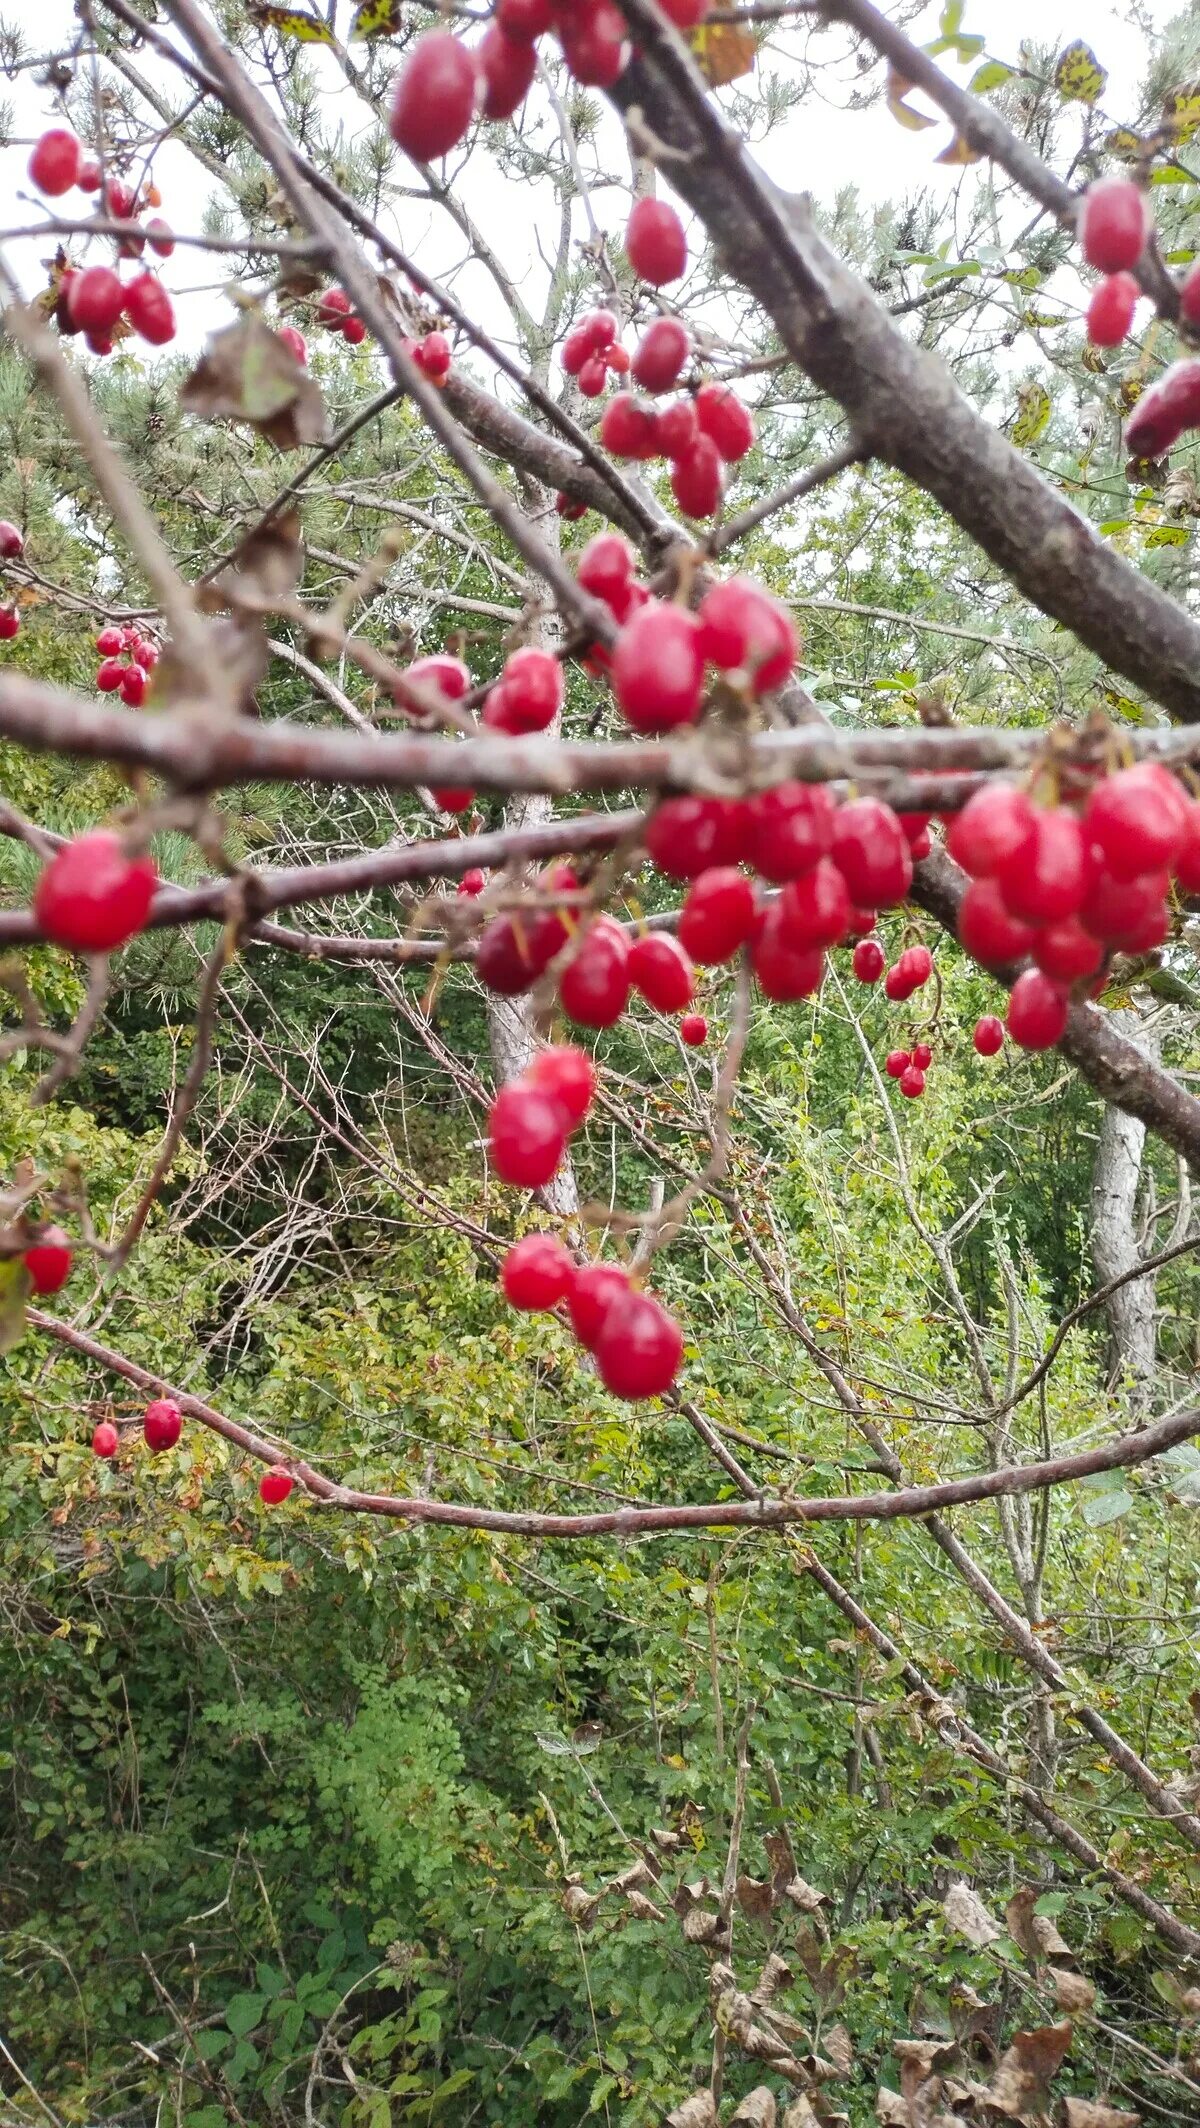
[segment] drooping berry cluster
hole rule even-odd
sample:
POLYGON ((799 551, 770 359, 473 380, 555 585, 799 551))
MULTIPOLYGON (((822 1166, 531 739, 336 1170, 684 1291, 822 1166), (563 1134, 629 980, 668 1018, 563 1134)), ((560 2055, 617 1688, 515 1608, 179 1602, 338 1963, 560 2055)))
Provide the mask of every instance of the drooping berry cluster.
MULTIPOLYGON (((67 335, 82 334, 90 351, 101 357, 111 353, 120 329, 131 329, 152 346, 166 345, 175 337, 176 323, 172 298, 156 274, 145 269, 125 284, 113 268, 98 265, 82 268, 69 262, 56 273, 53 290, 54 317, 60 331, 67 335)), ((48 197, 59 197, 76 185, 90 194, 102 192, 101 208, 108 219, 133 222, 146 207, 162 205, 157 187, 150 183, 140 196, 118 175, 103 176, 99 160, 86 156, 79 140, 68 129, 53 129, 40 136, 29 161, 30 180, 48 197)), ((168 223, 154 216, 143 229, 131 230, 116 240, 119 258, 140 258, 147 244, 161 258, 171 257, 176 243, 168 223)))
POLYGON ((1169 896, 1172 878, 1186 891, 1200 891, 1200 806, 1159 763, 1144 763, 1106 776, 1072 804, 1038 805, 1026 791, 1010 785, 990 785, 975 795, 950 825, 947 848, 972 878, 959 910, 958 935, 964 949, 987 968, 1033 961, 1013 986, 1007 1017, 1008 1032, 1025 1049, 1048 1049, 1062 1039, 1075 986, 1099 991, 1112 953, 1142 954, 1164 944, 1170 929, 1169 896))
MULTIPOLYGON (((565 1302, 576 1338, 594 1357, 602 1380, 613 1393, 628 1400, 664 1393, 676 1378, 684 1344, 678 1326, 658 1301, 637 1286, 624 1266, 610 1262, 578 1262, 556 1236, 534 1233, 512 1246, 501 1273, 504 1293, 513 1306, 526 1311, 553 1311, 565 1302)), ((567 1044, 541 1050, 527 1071, 501 1089, 492 1104, 488 1124, 489 1149, 498 1176, 513 1187, 538 1188, 549 1182, 560 1167, 569 1137, 585 1121, 596 1089, 595 1067, 584 1052, 567 1044)))
POLYGON ((150 676, 158 662, 159 653, 156 647, 134 625, 121 628, 111 626, 102 630, 95 639, 95 648, 101 660, 96 676, 96 687, 103 693, 118 693, 129 707, 140 707, 146 696, 150 676))
MULTIPOLYGON (((1141 185, 1129 177, 1109 176, 1090 184, 1079 205, 1078 228, 1084 259, 1102 275, 1092 292, 1085 319, 1092 344, 1106 349, 1120 345, 1128 335, 1142 291, 1135 274, 1155 228, 1149 197, 1141 185)), ((1200 427, 1200 357, 1186 356, 1174 363, 1139 396, 1126 424, 1126 444, 1133 459, 1149 460, 1165 456, 1187 430, 1200 427)), ((1193 263, 1179 286, 1179 313, 1186 327, 1200 332, 1200 263, 1193 263)))

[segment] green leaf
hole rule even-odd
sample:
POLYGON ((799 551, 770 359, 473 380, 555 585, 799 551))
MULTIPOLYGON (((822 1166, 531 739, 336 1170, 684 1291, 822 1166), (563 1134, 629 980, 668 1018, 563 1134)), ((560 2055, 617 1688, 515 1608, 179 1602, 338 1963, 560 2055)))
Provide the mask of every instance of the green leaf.
POLYGON ((24 1335, 26 1323, 25 1309, 32 1290, 32 1280, 21 1258, 10 1258, 0 1263, 0 1354, 12 1351, 24 1335))
POLYGON ((1013 76, 1014 70, 1002 62, 988 59, 978 68, 968 84, 969 91, 976 95, 982 95, 1005 85, 1013 76))
POLYGON ((610 2094, 618 2088, 618 2079, 609 2073, 598 2078, 591 2092, 587 2110, 589 2114, 598 2112, 604 2104, 610 2094))
POLYGON ((1104 1526, 1119 1519, 1135 1505, 1134 1496, 1126 1490, 1119 1473, 1104 1473, 1093 1479, 1082 1481, 1080 1485, 1082 1518, 1089 1527, 1096 1528, 1104 1526))
POLYGON ((1179 547, 1186 546, 1191 536, 1190 528, 1182 525, 1158 525, 1146 534, 1145 544, 1147 548, 1179 547))
POLYGON ((265 1996, 242 1993, 231 1998, 225 2009, 225 2022, 230 2032, 240 2039, 258 2027, 262 2021, 266 2003, 265 1996))
POLYGON ((947 0, 942 10, 939 26, 941 34, 952 39, 959 30, 965 10, 965 0, 947 0))

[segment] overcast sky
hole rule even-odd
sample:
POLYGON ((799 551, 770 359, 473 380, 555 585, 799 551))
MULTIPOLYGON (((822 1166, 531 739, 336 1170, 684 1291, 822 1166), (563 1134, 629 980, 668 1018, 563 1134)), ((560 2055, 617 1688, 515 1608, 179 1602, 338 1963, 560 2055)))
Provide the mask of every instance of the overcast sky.
MULTIPOLYGON (((845 114, 823 100, 809 100, 761 151, 773 175, 791 190, 809 189, 828 201, 842 184, 854 183, 867 198, 895 197, 922 187, 950 194, 964 173, 937 165, 933 159, 946 133, 910 133, 899 127, 882 105, 845 114)), ((1023 37, 1062 44, 1084 34, 1110 72, 1105 108, 1117 115, 1133 107, 1145 43, 1130 21, 1127 0, 968 0, 961 28, 985 36, 989 55, 1014 58, 1023 37)), ((490 160, 478 156, 468 172, 464 190, 477 220, 517 280, 539 280, 537 194, 499 180, 490 160)), ((29 139, 53 117, 53 99, 24 75, 15 86, 15 128, 20 144, 0 153, 0 196, 6 201, 6 224, 37 217, 16 200, 24 184, 29 139)), ((403 242, 425 267, 443 275, 461 261, 462 245, 434 209, 402 202, 403 242)), ((209 180, 169 152, 161 157, 157 174, 164 193, 164 211, 179 229, 197 228, 209 180)), ((18 13, 28 36, 35 18, 40 51, 48 52, 69 41, 77 27, 71 0, 19 0, 18 13)), ((180 251, 165 272, 178 293, 211 285, 217 277, 199 254, 180 251)), ((38 264, 48 245, 21 246, 18 264, 31 294, 43 279, 38 264)), ((198 299, 183 306, 185 337, 192 340, 212 321, 211 305, 198 299)), ((362 132, 369 123, 360 104, 343 91, 338 112, 349 132, 362 132)), ((465 300, 487 306, 489 324, 500 324, 481 281, 473 273, 461 289, 465 300)), ((1143 12, 1159 25, 1179 12, 1178 0, 1142 0, 1143 12)), ((941 0, 935 0, 909 33, 921 40, 936 34, 941 0)), ((343 0, 341 28, 349 21, 350 4, 343 0)), ((610 194, 612 220, 619 215, 615 198, 610 194)))

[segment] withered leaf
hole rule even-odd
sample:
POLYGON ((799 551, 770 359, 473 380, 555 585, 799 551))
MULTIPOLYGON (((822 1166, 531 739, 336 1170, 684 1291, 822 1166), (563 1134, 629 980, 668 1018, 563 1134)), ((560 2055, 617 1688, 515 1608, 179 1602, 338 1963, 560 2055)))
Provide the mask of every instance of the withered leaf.
POLYGON ((767 2008, 778 1990, 789 1985, 793 1977, 791 1968, 783 1957, 774 1952, 767 1958, 750 1998, 758 2008, 767 2008))
POLYGON ((975 1948, 983 1948, 1000 1937, 1003 1932, 978 1895, 964 1881, 960 1880, 951 1885, 943 1901, 943 1911, 950 1926, 975 1948))
POLYGON ((721 1933, 721 1924, 718 1916, 698 1905, 692 1907, 683 1915, 682 1932, 685 1940, 694 1944, 712 1943, 721 1933))
POLYGON ((278 336, 259 316, 247 311, 230 326, 210 336, 204 355, 181 389, 180 402, 185 409, 209 419, 225 419, 249 424, 283 450, 327 442, 332 432, 328 414, 318 385, 278 336))
POLYGON ((291 509, 271 519, 269 523, 252 531, 234 552, 223 570, 198 590, 198 601, 206 612, 219 612, 229 609, 230 593, 239 588, 267 601, 281 599, 295 590, 302 578, 304 563, 299 513, 291 509))
POLYGON ((782 2118, 782 2128, 821 2128, 821 2123, 809 2099, 802 2094, 789 2104, 782 2118))
POLYGON ((1049 1917, 1036 1915, 1035 1908, 1041 1893, 1034 1887, 1025 1886, 1016 1892, 1007 1905, 1005 1915, 1008 1934, 1027 1956, 1036 1961, 1061 1957, 1072 1961, 1074 1956, 1049 1917))
POLYGON ((828 1895, 818 1891, 798 1875, 791 1878, 784 1888, 786 1897, 801 1911, 809 1913, 817 1912, 822 1906, 829 1903, 828 1895))
POLYGON ((634 1917, 645 1920, 661 1921, 666 1918, 664 1911, 638 1890, 630 1890, 626 1895, 627 1904, 634 1917))
POLYGON ((717 2111, 711 2091, 704 2089, 693 2094, 667 2115, 667 2128, 717 2128, 717 2111))
POLYGON ((1012 2044, 1002 2058, 987 2091, 987 2102, 995 2110, 1023 2123, 1045 2111, 1049 2093, 1049 2085, 1070 2047, 1072 2036, 1072 2025, 1066 2021, 1060 2024, 1017 2033, 1012 2044))
POLYGON ((761 1920, 769 1920, 774 1902, 774 1892, 771 1883, 753 1879, 746 1875, 740 1875, 736 1883, 736 1897, 744 1913, 750 1918, 761 1920))
POLYGON ((600 1900, 596 1895, 589 1894, 582 1885, 568 1885, 563 1895, 563 1905, 567 1916, 581 1928, 589 1928, 593 1925, 600 1900))
POLYGON ((1064 2128, 1139 2128, 1143 2117, 1137 2113, 1118 2109, 1101 2100, 1091 2100, 1069 2097, 1065 2101, 1064 2128))
POLYGON ((1071 2016, 1078 2015, 1090 2009, 1096 2000, 1096 1989, 1084 1975, 1073 1969, 1059 1965, 1053 1968, 1055 2006, 1065 2014, 1071 2016))
POLYGON ((837 2024, 825 2031, 822 2040, 825 2052, 840 2077, 850 2076, 855 2062, 854 2046, 849 2033, 844 2026, 837 2024))
POLYGON ((768 2087, 757 2087, 743 2098, 729 2119, 727 2128, 775 2128, 777 2113, 775 2096, 768 2087))

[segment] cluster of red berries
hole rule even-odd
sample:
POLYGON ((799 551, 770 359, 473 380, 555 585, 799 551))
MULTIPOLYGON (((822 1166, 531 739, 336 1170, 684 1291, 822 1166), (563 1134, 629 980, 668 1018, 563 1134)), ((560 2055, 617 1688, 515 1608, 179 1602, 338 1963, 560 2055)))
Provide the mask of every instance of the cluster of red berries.
MULTIPOLYGON (((10 521, 0 519, 0 564, 20 558, 24 550, 24 538, 19 528, 10 521)), ((0 604, 0 642, 14 639, 20 631, 20 615, 15 603, 0 604)))
MULTIPOLYGON (((61 333, 72 335, 82 333, 91 352, 104 357, 112 352, 117 328, 123 318, 139 336, 153 346, 167 345, 175 336, 176 320, 170 295, 154 272, 144 271, 125 284, 114 269, 103 266, 81 268, 67 264, 56 280, 54 314, 61 333)), ((142 201, 119 176, 104 177, 98 160, 86 156, 79 140, 68 129, 52 129, 41 136, 29 158, 30 180, 47 196, 58 197, 76 185, 88 193, 103 192, 103 208, 110 218, 123 221, 133 220, 143 205, 161 205, 158 189, 151 184, 142 201)), ((176 246, 170 226, 158 217, 147 222, 144 233, 131 231, 118 240, 120 257, 141 257, 147 243, 160 258, 170 257, 176 246)))
POLYGON ((706 668, 713 667, 731 687, 748 697, 777 690, 791 674, 799 651, 796 636, 787 608, 746 577, 734 577, 712 587, 696 611, 651 597, 634 579, 632 553, 619 534, 600 534, 584 548, 578 567, 579 584, 608 607, 622 631, 611 653, 595 645, 585 663, 586 670, 609 673, 617 703, 630 727, 642 735, 657 736, 698 721, 704 702, 706 668))
POLYGON ((1186 891, 1200 891, 1200 806, 1160 764, 1145 763, 1107 775, 1074 803, 1041 806, 1016 786, 991 784, 976 794, 950 825, 946 847, 972 878, 959 912, 958 935, 963 948, 987 968, 1032 961, 1013 986, 1007 1016, 1008 1031, 1020 1046, 1034 1050, 1054 1047, 1065 1031, 1073 986, 1099 993, 1111 952, 1144 953, 1164 943, 1170 931, 1169 896, 1172 878, 1186 891))
POLYGON ((96 687, 103 693, 119 693, 128 707, 140 707, 146 696, 150 675, 158 662, 159 650, 134 627, 118 628, 112 625, 100 631, 95 640, 95 648, 101 660, 96 676, 96 687))
POLYGON ((628 374, 632 360, 618 339, 618 322, 612 310, 600 309, 587 314, 567 335, 561 350, 561 360, 564 371, 575 379, 581 392, 588 397, 599 397, 604 390, 608 374, 628 374))
MULTIPOLYGON (((178 1445, 182 1431, 182 1414, 179 1406, 173 1399, 161 1398, 152 1401, 145 1409, 142 1420, 142 1434, 148 1449, 155 1454, 166 1452, 178 1445)), ((259 1495, 264 1504, 271 1506, 282 1504, 294 1489, 294 1480, 284 1468, 275 1466, 265 1472, 258 1484, 259 1495)), ((117 1428, 111 1421, 101 1421, 94 1429, 91 1444, 94 1455, 106 1461, 115 1458, 120 1448, 120 1436, 117 1428)))
MULTIPOLYGON (((1131 178, 1115 176, 1095 181, 1084 194, 1079 213, 1079 234, 1085 261, 1103 274, 1090 297, 1086 318, 1088 335, 1095 346, 1117 347, 1130 332, 1141 290, 1134 271, 1142 258, 1154 227, 1149 195, 1131 178)), ((1164 456, 1187 430, 1200 426, 1200 358, 1189 356, 1176 361, 1139 398, 1126 425, 1126 444, 1134 459, 1149 460, 1164 456)), ((1200 332, 1200 263, 1193 263, 1179 286, 1180 315, 1185 324, 1200 332)))
POLYGON ((897 1049, 888 1054, 885 1064, 886 1074, 898 1082, 901 1094, 908 1099, 919 1099, 925 1090, 926 1074, 933 1060, 933 1051, 928 1043, 919 1042, 909 1051, 897 1049))
MULTIPOLYGON (((470 47, 447 31, 432 30, 419 39, 396 81, 391 117, 392 138, 415 160, 430 162, 448 153, 464 139, 477 114, 495 123, 510 118, 525 100, 537 69, 536 41, 553 31, 572 78, 587 86, 610 87, 626 68, 632 51, 623 15, 612 0, 495 0, 492 20, 477 46, 470 47)), ((664 11, 680 29, 696 27, 706 16, 712 0, 664 0, 664 11)))
MULTIPOLYGON (((350 299, 342 288, 334 287, 323 294, 318 300, 316 316, 318 324, 344 339, 349 345, 360 345, 366 338, 366 326, 360 317, 355 313, 350 299)), ((297 360, 307 360, 307 349, 303 358, 297 354, 297 360)), ((297 349, 289 342, 294 353, 297 349)))
MULTIPOLYGON (((552 1311, 565 1302, 576 1338, 594 1357, 602 1380, 614 1395, 631 1400, 664 1393, 676 1378, 684 1344, 678 1325, 657 1300, 635 1286, 627 1269, 614 1263, 577 1262, 562 1242, 550 1235, 536 1233, 515 1244, 506 1257, 502 1275, 503 1292, 514 1307, 531 1312, 552 1311)), ((500 1178, 514 1187, 537 1188, 549 1182, 560 1166, 569 1138, 584 1122, 595 1094, 596 1069, 583 1050, 560 1044, 540 1052, 526 1072, 500 1089, 489 1112, 488 1137, 492 1161, 500 1178)))

